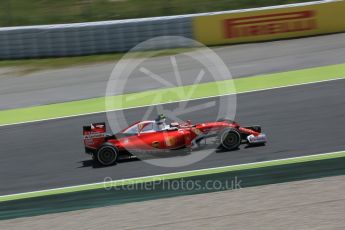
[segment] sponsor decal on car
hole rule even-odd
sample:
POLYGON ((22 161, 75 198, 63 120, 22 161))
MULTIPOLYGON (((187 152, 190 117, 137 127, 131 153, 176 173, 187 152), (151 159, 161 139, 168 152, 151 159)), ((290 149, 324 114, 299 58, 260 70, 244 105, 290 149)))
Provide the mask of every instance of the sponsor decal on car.
POLYGON ((251 143, 263 143, 267 142, 267 138, 265 134, 259 134, 258 136, 250 135, 247 137, 248 142, 251 143))
POLYGON ((105 136, 105 135, 104 133, 92 132, 88 134, 86 134, 84 135, 84 139, 87 140, 95 138, 100 138, 105 136))
POLYGON ((94 143, 95 142, 91 139, 85 139, 85 145, 89 146, 87 145, 93 145, 94 143))
POLYGON ((165 140, 166 145, 169 147, 174 146, 176 143, 176 138, 174 137, 167 137, 165 140))
POLYGON ((158 141, 153 141, 151 144, 151 146, 155 148, 159 148, 159 144, 160 145, 158 141))
POLYGON ((197 135, 202 135, 203 133, 200 129, 194 128, 192 128, 191 131, 195 133, 197 135))

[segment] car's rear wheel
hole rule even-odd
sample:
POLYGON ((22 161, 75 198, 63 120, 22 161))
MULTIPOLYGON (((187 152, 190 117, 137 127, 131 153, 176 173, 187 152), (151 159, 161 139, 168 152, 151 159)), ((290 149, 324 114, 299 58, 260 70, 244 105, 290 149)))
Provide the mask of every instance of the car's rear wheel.
POLYGON ((95 159, 102 165, 107 166, 111 165, 115 163, 118 157, 118 150, 113 146, 109 144, 104 144, 97 152, 95 159))
POLYGON ((227 150, 232 150, 236 149, 240 146, 241 142, 241 136, 239 132, 235 129, 230 128, 222 131, 219 136, 220 140, 221 147, 222 147, 227 150))

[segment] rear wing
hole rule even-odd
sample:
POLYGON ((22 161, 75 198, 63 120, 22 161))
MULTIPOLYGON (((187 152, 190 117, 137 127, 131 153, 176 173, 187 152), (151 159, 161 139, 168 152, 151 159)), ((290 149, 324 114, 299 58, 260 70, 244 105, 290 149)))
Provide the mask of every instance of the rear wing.
POLYGON ((83 126, 83 134, 84 144, 86 148, 97 149, 105 142, 106 130, 106 126, 105 122, 101 122, 99 123, 91 123, 93 124, 87 126, 83 126))

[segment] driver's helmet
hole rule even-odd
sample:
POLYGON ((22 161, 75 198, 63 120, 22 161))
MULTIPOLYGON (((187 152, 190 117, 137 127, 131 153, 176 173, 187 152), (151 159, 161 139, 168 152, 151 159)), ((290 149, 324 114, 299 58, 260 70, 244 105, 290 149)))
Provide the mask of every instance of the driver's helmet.
POLYGON ((166 129, 165 119, 166 119, 164 115, 162 114, 160 114, 155 120, 155 130, 160 131, 166 129))
POLYGON ((156 124, 159 125, 164 124, 166 119, 166 117, 162 114, 158 115, 158 116, 155 120, 156 124))

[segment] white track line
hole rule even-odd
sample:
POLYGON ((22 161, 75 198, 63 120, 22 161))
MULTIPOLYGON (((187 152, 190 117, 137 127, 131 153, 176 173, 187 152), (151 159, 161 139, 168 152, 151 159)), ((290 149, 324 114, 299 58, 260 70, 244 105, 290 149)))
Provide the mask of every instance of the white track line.
MULTIPOLYGON (((109 112, 113 112, 117 111, 133 109, 145 107, 149 106, 153 106, 181 102, 188 101, 192 101, 205 99, 217 97, 228 96, 236 94, 243 94, 257 92, 272 90, 297 86, 307 85, 320 83, 333 81, 340 80, 345 80, 345 76, 343 77, 342 77, 330 79, 318 81, 310 82, 295 84, 287 85, 283 86, 273 87, 263 89, 253 90, 236 93, 225 94, 213 96, 203 97, 198 98, 181 100, 177 101, 161 103, 144 105, 136 106, 120 109, 109 110, 105 111, 101 111, 88 113, 84 113, 72 115, 58 117, 29 121, 13 123, 5 124, 0 125, 0 127, 25 124, 40 122, 55 120, 83 116, 99 114, 109 112)), ((84 99, 87 100, 89 99, 84 99)), ((22 108, 17 108, 20 109, 22 108)))

